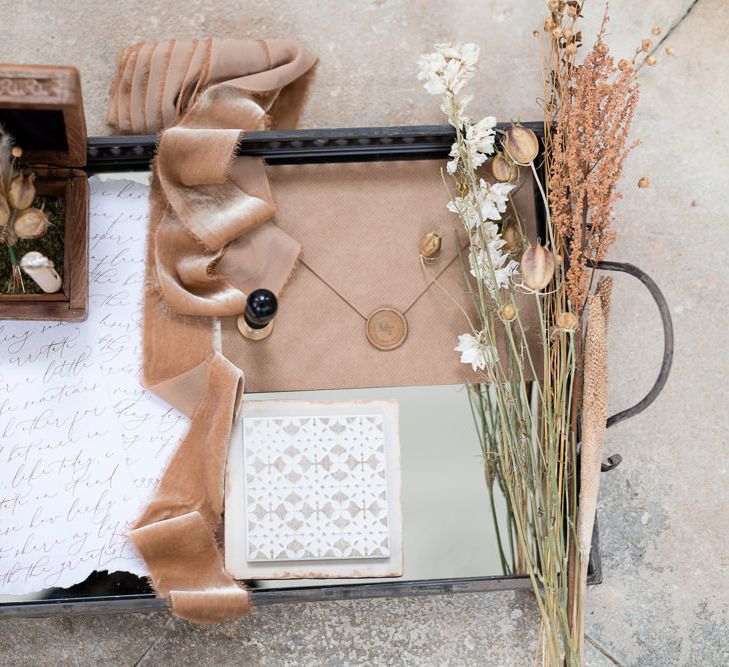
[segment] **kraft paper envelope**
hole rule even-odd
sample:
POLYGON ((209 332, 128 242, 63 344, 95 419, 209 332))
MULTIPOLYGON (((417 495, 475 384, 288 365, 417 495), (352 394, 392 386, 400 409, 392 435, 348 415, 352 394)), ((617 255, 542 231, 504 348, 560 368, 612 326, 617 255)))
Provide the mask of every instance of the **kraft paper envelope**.
MULTIPOLYGON (((477 322, 462 263, 468 261, 467 238, 458 217, 445 208, 449 198, 441 172, 443 160, 273 166, 267 167, 277 211, 273 222, 303 246, 302 256, 282 294, 272 335, 261 341, 251 341, 241 336, 234 317, 222 319, 222 353, 245 372, 247 392, 293 391, 297 390, 464 383, 478 379, 469 366, 462 364, 455 349, 460 334, 471 332, 466 317, 443 290, 447 291, 467 311, 472 321, 477 322), (383 351, 373 346, 366 337, 366 319, 381 306, 401 310, 408 322, 408 337, 398 349, 383 351), (442 255, 423 271, 419 258, 420 237, 433 230, 443 237, 442 255), (455 235, 465 249, 460 259, 455 235)), ((536 236, 534 184, 530 174, 524 173, 525 182, 511 195, 528 237, 533 243, 536 236)), ((538 333, 534 295, 520 296, 520 314, 528 335, 538 333)), ((532 344, 536 368, 540 368, 539 346, 532 344)), ((235 268, 227 266, 224 272, 235 279, 235 268)), ((246 290, 267 285, 240 285, 246 290)), ((244 236, 234 243, 248 243, 244 236)))

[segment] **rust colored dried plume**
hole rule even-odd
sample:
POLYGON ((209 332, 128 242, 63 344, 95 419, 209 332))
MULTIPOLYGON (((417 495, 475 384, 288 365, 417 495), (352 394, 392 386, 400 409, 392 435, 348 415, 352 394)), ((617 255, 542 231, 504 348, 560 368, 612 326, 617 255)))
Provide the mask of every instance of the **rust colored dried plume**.
POLYGON ((611 229, 614 203, 621 197, 616 188, 626 155, 636 144, 628 145, 628 135, 639 93, 635 78, 629 70, 619 71, 604 42, 606 17, 595 45, 585 58, 583 63, 575 69, 573 83, 562 102, 556 129, 553 136, 549 200, 554 227, 567 246, 570 260, 567 276, 567 293, 572 304, 579 312, 583 309, 589 288, 590 264, 603 258, 616 235, 611 229))

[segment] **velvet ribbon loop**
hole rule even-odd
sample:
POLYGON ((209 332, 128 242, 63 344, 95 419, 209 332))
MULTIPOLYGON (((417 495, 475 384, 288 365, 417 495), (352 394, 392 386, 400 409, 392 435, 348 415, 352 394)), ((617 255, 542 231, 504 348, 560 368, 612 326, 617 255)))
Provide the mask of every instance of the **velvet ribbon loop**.
POLYGON ((298 243, 269 221, 275 209, 262 160, 234 156, 243 131, 263 129, 280 107, 283 123, 290 125, 300 109, 302 86, 294 83, 313 67, 316 58, 291 41, 208 39, 191 41, 143 42, 123 50, 112 91, 107 120, 120 132, 146 133, 161 131, 151 190, 143 326, 143 384, 191 418, 190 428, 172 457, 150 501, 129 536, 145 560, 156 593, 168 599, 175 615, 206 624, 248 612, 250 595, 225 572, 216 537, 223 509, 223 483, 228 441, 239 410, 244 384, 243 373, 215 349, 215 317, 242 313, 248 292, 262 286, 279 294, 293 269, 301 249, 298 243))

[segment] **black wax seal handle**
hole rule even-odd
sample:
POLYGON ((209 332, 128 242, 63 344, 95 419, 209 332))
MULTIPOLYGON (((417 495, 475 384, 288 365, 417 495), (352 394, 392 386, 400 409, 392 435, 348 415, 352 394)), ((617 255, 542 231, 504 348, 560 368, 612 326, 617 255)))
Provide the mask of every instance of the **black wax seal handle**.
POLYGON ((277 299, 274 293, 269 290, 261 288, 255 290, 248 295, 244 316, 246 324, 253 329, 263 329, 273 320, 276 314, 278 306, 277 299))

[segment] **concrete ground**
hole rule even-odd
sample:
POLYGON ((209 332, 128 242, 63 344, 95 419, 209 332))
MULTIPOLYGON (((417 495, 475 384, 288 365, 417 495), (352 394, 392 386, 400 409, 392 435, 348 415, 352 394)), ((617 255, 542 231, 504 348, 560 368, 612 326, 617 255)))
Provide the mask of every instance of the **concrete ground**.
MULTIPOLYGON (((729 107, 729 4, 724 0, 612 0, 610 42, 624 55, 657 24, 663 27, 661 48, 673 46, 676 57, 640 73, 644 88, 633 131, 643 142, 628 161, 619 214, 621 235, 610 255, 646 269, 664 290, 672 308, 676 330, 676 354, 673 375, 661 399, 644 414, 608 432, 607 450, 623 454, 624 464, 604 477, 600 506, 605 583, 590 590, 587 604, 588 662, 592 665, 729 665, 729 543, 727 539, 729 465, 726 460, 729 357, 726 352, 728 257, 729 132, 725 118, 729 107), (636 180, 645 174, 653 185, 639 191, 636 180)), ((119 0, 115 3, 0 0, 3 28, 0 61, 74 64, 82 71, 90 133, 103 133, 103 110, 119 47, 137 39, 170 36, 289 36, 301 41, 322 58, 302 125, 310 127, 441 122, 436 102, 415 81, 415 59, 437 40, 477 40, 482 46, 482 65, 475 91, 481 110, 501 118, 539 118, 535 100, 541 90, 533 32, 542 23, 543 3, 538 0, 482 0, 478 2, 379 0, 194 0, 184 3, 159 0, 119 0)), ((0 621, 0 665, 452 664, 528 665, 532 659, 538 619, 530 594, 510 593, 278 606, 214 627, 197 627, 163 613, 0 621)), ((623 276, 617 280, 611 336, 611 405, 617 410, 639 399, 657 372, 661 351, 658 316, 638 284, 623 276)), ((589 0, 593 27, 602 3, 589 0)))

